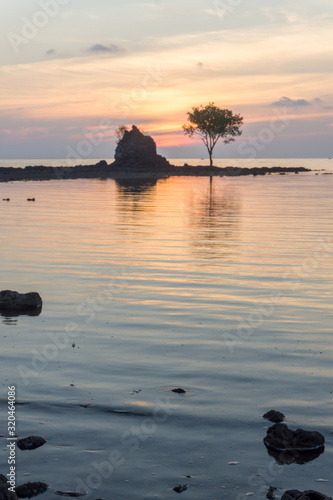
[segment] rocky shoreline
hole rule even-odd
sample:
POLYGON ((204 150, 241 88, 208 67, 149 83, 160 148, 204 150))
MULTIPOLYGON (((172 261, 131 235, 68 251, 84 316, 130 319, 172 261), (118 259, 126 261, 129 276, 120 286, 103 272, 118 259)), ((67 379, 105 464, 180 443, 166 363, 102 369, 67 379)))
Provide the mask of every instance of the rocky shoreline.
POLYGON ((207 177, 218 176, 235 176, 280 174, 307 172, 311 170, 303 167, 269 167, 239 168, 231 166, 225 167, 193 166, 186 164, 179 166, 172 165, 167 159, 157 153, 156 143, 152 137, 145 135, 134 124, 131 130, 124 129, 122 137, 118 141, 114 156, 115 161, 110 164, 103 160, 94 165, 62 166, 58 167, 44 166, 28 166, 24 168, 0 167, 0 182, 61 180, 72 179, 112 179, 119 180, 150 179, 154 180, 166 178, 173 176, 203 176, 207 177))
POLYGON ((146 166, 139 164, 136 168, 116 161, 108 165, 106 161, 101 161, 94 165, 80 165, 72 167, 64 166, 59 167, 43 166, 27 166, 24 168, 4 167, 0 168, 0 182, 4 183, 18 181, 42 181, 76 179, 138 179, 142 178, 157 179, 167 178, 173 176, 226 176, 230 177, 235 176, 253 176, 275 174, 297 173, 312 171, 303 167, 268 167, 240 168, 229 166, 224 168, 218 167, 210 168, 206 166, 191 166, 186 164, 183 166, 176 166, 169 164, 161 166, 146 166))

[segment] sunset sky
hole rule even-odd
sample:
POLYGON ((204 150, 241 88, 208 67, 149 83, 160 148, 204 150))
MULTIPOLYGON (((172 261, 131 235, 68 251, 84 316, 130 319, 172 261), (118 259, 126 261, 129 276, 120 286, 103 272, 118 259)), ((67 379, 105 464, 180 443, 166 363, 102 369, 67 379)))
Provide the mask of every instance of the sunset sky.
POLYGON ((333 10, 331 0, 166 0, 93 0, 5 0, 0 21, 1 30, 0 61, 1 110, 0 117, 0 158, 113 158, 115 144, 115 126, 135 124, 154 137, 160 153, 169 158, 198 158, 208 156, 201 141, 184 136, 182 128, 192 107, 211 102, 244 116, 243 135, 230 145, 219 143, 215 150, 215 158, 333 157, 333 35, 333 10))

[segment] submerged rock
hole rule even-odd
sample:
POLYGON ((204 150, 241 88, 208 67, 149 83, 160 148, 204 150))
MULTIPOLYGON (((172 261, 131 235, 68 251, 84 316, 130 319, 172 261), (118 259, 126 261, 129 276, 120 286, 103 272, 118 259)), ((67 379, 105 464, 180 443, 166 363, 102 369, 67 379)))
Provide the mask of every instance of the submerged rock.
POLYGON ((285 415, 282 413, 278 411, 274 410, 270 410, 263 415, 263 418, 267 419, 274 423, 278 423, 282 422, 285 418, 285 415))
POLYGON ((332 500, 332 498, 320 493, 313 490, 307 490, 303 492, 302 492, 298 490, 287 490, 281 498, 281 500, 332 500))
POLYGON ((17 443, 18 448, 22 450, 33 450, 40 447, 46 443, 45 439, 39 436, 29 436, 29 437, 18 440, 17 443))
POLYGON ((182 492, 187 490, 188 486, 189 485, 180 485, 178 486, 173 488, 173 492, 174 491, 178 493, 182 493, 182 492))
POLYGON ((172 392, 180 394, 183 394, 187 392, 183 389, 181 388, 175 388, 177 389, 172 389, 172 392))
POLYGON ((269 448, 280 451, 296 450, 303 451, 317 450, 324 447, 325 443, 325 439, 323 435, 316 431, 308 431, 301 429, 294 431, 288 428, 287 424, 278 423, 268 428, 266 437, 264 439, 264 444, 269 448))
POLYGON ((18 498, 31 498, 40 494, 44 493, 49 487, 48 485, 42 482, 27 482, 29 483, 24 483, 24 484, 17 487, 16 488, 16 493, 18 498))
POLYGON ((40 296, 37 292, 33 292, 22 294, 16 291, 4 290, 0 292, 0 314, 11 314, 16 315, 28 313, 37 315, 40 314, 42 307, 42 300, 40 296))

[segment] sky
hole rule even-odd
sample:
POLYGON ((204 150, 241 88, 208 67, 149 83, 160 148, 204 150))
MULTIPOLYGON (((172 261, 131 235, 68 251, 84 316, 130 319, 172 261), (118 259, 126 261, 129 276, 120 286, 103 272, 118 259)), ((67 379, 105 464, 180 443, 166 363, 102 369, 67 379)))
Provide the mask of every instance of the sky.
POLYGON ((233 143, 226 145, 220 140, 214 151, 215 158, 324 158, 333 156, 333 9, 331 0, 127 0, 3 0, 0 24, 1 41, 0 48, 0 159, 28 158, 113 159, 116 141, 115 130, 117 126, 135 124, 155 139, 159 153, 169 158, 200 158, 208 156, 200 137, 192 138, 184 135, 182 128, 192 107, 214 103, 244 117, 243 134, 233 143))

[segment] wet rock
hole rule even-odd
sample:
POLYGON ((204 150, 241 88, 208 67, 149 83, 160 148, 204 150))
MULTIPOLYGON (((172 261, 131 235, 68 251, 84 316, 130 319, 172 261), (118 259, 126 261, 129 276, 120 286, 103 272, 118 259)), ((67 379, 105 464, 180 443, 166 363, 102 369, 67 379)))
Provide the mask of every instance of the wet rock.
POLYGON ((266 437, 264 439, 264 444, 268 447, 279 451, 290 450, 296 450, 305 451, 323 448, 325 444, 325 439, 323 435, 316 431, 308 431, 301 429, 294 431, 288 428, 287 424, 278 423, 268 428, 266 437))
POLYGON ((26 438, 23 438, 17 441, 17 445, 20 450, 33 450, 40 447, 46 443, 45 439, 39 436, 30 436, 26 438))
POLYGON ((16 291, 4 290, 0 292, 0 313, 5 314, 11 314, 15 315, 34 312, 36 314, 40 314, 42 307, 42 300, 40 296, 37 292, 33 292, 22 294, 16 291))
POLYGON ((178 493, 182 493, 182 492, 187 490, 188 486, 189 485, 180 485, 178 486, 174 488, 173 487, 173 491, 174 491, 178 493))
POLYGON ((313 490, 307 490, 303 492, 302 492, 298 490, 287 490, 281 498, 281 500, 332 500, 332 498, 320 493, 313 490))
POLYGON ((8 490, 9 485, 6 484, 1 482, 0 485, 0 500, 17 500, 18 497, 17 497, 16 493, 13 492, 8 490))
POLYGON ((18 498, 31 498, 40 494, 44 493, 49 487, 48 485, 42 482, 27 482, 29 483, 24 483, 24 484, 17 487, 16 488, 16 493, 18 498))
POLYGON ((183 389, 181 388, 175 388, 177 389, 172 389, 172 392, 180 394, 183 394, 187 392, 183 389))
POLYGON ((263 418, 267 419, 274 423, 278 423, 282 422, 285 418, 285 415, 282 413, 278 411, 274 410, 270 410, 263 415, 263 418))
POLYGON ((269 500, 274 500, 276 498, 274 492, 278 489, 275 487, 270 486, 266 495, 266 498, 269 500))
POLYGON ((152 137, 145 135, 133 124, 131 131, 125 130, 123 136, 118 143, 115 152, 115 161, 116 165, 128 167, 136 169, 141 166, 146 168, 153 167, 153 168, 157 167, 170 166, 169 162, 163 157, 157 154, 156 144, 152 137))

